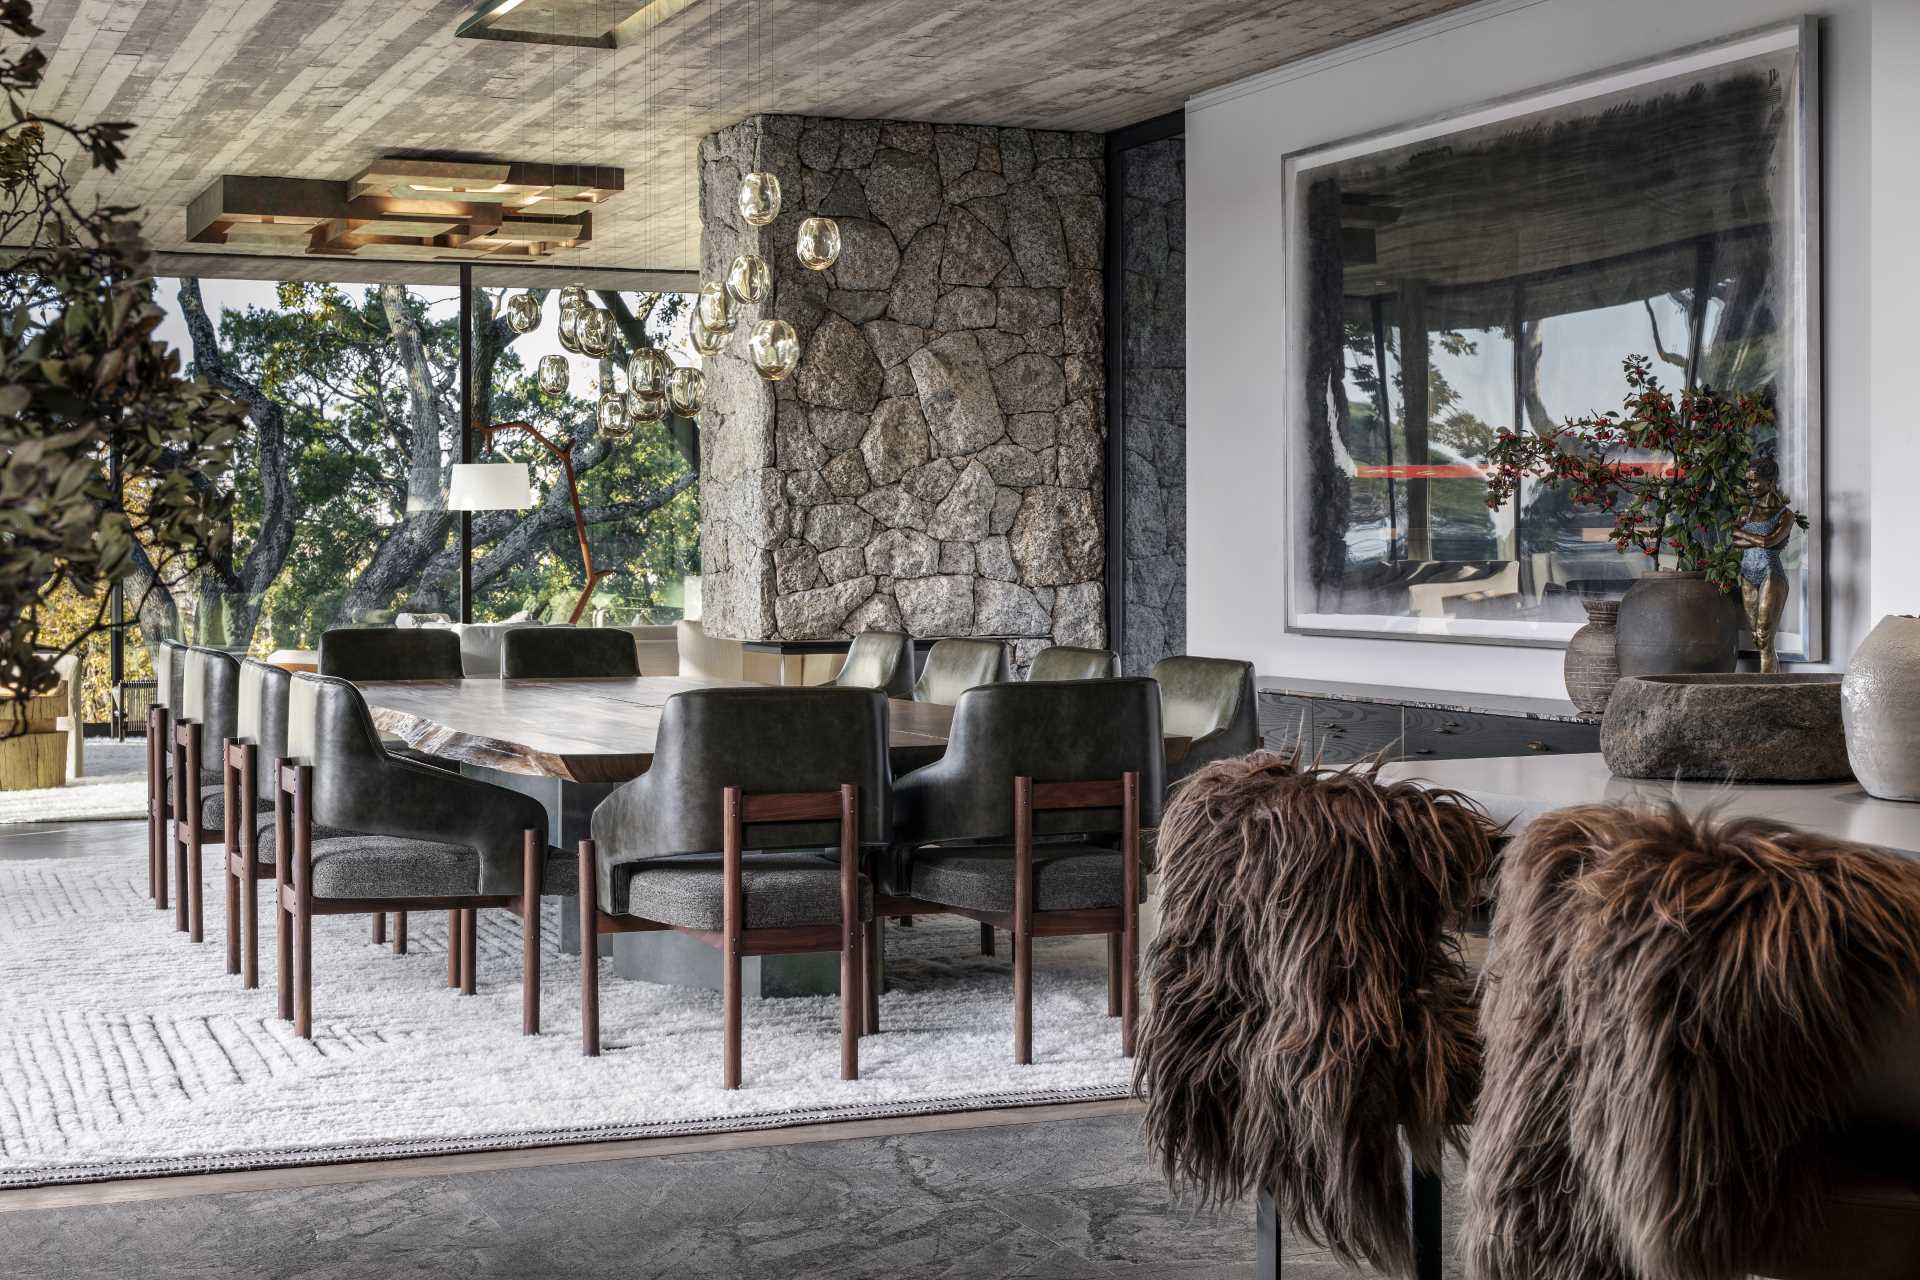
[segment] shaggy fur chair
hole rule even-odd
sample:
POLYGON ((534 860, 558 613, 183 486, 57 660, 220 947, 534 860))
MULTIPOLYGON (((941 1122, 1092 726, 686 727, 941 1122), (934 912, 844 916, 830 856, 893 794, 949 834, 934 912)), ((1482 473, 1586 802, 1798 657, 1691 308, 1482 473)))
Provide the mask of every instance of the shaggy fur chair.
POLYGON ((1324 1244, 1345 1260, 1403 1274, 1412 1267, 1403 1129, 1415 1168, 1437 1174, 1445 1145, 1457 1146, 1480 1076, 1472 980, 1452 939, 1483 892, 1495 829, 1476 806, 1460 796, 1411 784, 1383 785, 1371 770, 1297 769, 1282 755, 1264 752, 1210 764, 1180 786, 1160 826, 1164 921, 1147 959, 1151 996, 1141 1029, 1135 1088, 1147 1098, 1146 1138, 1173 1183, 1190 1183, 1208 1202, 1227 1202, 1258 1186, 1271 1194, 1280 1223, 1324 1244))
MULTIPOLYGON (((1920 977, 1920 866, 1891 855, 1762 822, 1698 820, 1672 809, 1641 813, 1611 806, 1569 809, 1536 820, 1504 855, 1481 1024, 1487 1053, 1470 1160, 1465 1249, 1477 1280, 1727 1280, 1748 1274, 1842 1276, 1855 1280, 1920 1274, 1920 1133, 1884 1145, 1904 1164, 1904 1181, 1851 1181, 1851 1194, 1826 1196, 1849 1130, 1876 1101, 1870 1077, 1891 1041, 1911 1032, 1920 977)), ((1914 1106, 1912 1049, 1904 1065, 1907 1107, 1914 1106)))

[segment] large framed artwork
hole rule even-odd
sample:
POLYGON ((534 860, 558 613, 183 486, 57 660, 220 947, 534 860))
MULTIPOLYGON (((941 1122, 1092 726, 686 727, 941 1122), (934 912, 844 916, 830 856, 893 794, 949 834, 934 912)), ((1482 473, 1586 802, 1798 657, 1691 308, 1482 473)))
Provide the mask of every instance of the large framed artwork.
POLYGON ((1666 387, 1766 392, 1776 409, 1769 441, 1788 501, 1812 521, 1785 554, 1791 592, 1776 644, 1783 659, 1822 658, 1817 28, 1811 19, 1722 40, 1433 120, 1288 156, 1284 162, 1288 297, 1284 408, 1288 445, 1288 628, 1299 632, 1562 646, 1583 621, 1582 596, 1619 593, 1652 563, 1610 541, 1611 518, 1552 487, 1528 483, 1501 509, 1486 507, 1486 455, 1499 430, 1529 431, 1622 407, 1627 356, 1646 355, 1666 387))

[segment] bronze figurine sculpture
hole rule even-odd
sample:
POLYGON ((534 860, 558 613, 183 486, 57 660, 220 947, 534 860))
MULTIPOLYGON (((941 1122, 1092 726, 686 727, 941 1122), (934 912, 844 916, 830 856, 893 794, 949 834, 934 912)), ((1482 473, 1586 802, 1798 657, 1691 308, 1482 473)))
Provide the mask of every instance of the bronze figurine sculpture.
POLYGON ((1788 593, 1788 582, 1780 554, 1795 527, 1804 523, 1788 505, 1778 486, 1779 466, 1770 449, 1756 449, 1747 470, 1750 504, 1731 535, 1732 544, 1743 549, 1740 564, 1741 593, 1747 624, 1759 654, 1760 673, 1775 673, 1778 668, 1775 638, 1788 593))

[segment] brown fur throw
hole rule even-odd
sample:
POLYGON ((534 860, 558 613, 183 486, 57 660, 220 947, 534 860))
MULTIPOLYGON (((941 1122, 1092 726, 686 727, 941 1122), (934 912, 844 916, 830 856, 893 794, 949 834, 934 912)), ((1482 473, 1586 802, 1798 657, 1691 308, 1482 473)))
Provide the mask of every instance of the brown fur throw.
POLYGON ((1724 1280, 1745 1275, 1808 1228, 1821 1195, 1822 1169, 1812 1154, 1837 1126, 1891 1021, 1909 1015, 1920 958, 1920 867, 1884 853, 1759 821, 1696 820, 1672 808, 1647 813, 1600 805, 1561 811, 1534 822, 1504 857, 1482 1020, 1487 1055, 1470 1160, 1466 1253, 1477 1280, 1724 1280))
POLYGON ((1146 961, 1151 995, 1141 1027, 1135 1086, 1147 1099, 1146 1136, 1173 1183, 1190 1182, 1208 1202, 1221 1202, 1266 1186, 1288 1228, 1322 1242, 1347 1261, 1405 1274, 1411 1266, 1400 1128, 1421 1166, 1435 1171, 1471 1105, 1479 1068, 1472 981, 1450 938, 1481 895, 1495 829, 1471 801, 1411 784, 1384 785, 1371 770, 1296 770, 1284 756, 1265 752, 1211 764, 1185 781, 1166 811, 1159 834, 1164 897, 1161 928, 1146 961))

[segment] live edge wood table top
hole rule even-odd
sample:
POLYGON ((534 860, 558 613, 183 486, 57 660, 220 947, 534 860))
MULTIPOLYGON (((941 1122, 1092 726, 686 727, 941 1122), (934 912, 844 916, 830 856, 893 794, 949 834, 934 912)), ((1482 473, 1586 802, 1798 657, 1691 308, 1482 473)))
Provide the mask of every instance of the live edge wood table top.
MULTIPOLYGON (((650 768, 664 703, 675 693, 705 688, 756 687, 746 683, 671 677, 549 679, 463 679, 369 682, 360 685, 377 727, 420 751, 459 763, 583 784, 613 784, 638 776, 650 768)), ((953 708, 935 704, 890 700, 890 745, 896 752, 918 749, 917 755, 936 754, 945 747, 953 708)))

